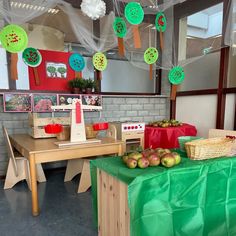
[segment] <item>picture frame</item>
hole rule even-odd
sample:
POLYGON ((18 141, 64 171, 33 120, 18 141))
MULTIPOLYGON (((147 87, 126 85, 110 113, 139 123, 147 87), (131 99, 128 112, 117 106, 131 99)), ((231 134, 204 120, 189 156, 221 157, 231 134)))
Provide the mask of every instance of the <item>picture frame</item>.
POLYGON ((80 95, 64 94, 58 94, 58 105, 67 105, 72 104, 72 101, 74 98, 81 99, 81 96, 80 95))
POLYGON ((51 107, 51 106, 56 105, 57 105, 57 94, 34 94, 33 97, 33 112, 52 112, 51 107))
POLYGON ((32 110, 32 94, 26 93, 4 93, 3 96, 4 113, 5 112, 31 112, 32 110))
POLYGON ((82 99, 82 104, 85 105, 100 106, 102 106, 102 96, 100 95, 96 95, 91 94, 87 95, 81 95, 82 99))

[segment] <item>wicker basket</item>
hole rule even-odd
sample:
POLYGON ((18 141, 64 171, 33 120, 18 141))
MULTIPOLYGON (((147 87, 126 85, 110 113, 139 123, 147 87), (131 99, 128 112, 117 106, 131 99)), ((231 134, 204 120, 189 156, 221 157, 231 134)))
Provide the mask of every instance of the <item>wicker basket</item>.
POLYGON ((96 136, 98 132, 99 131, 94 131, 93 126, 92 124, 86 124, 85 127, 86 134, 86 138, 89 139, 96 138, 96 136))
POLYGON ((187 152, 187 156, 191 159, 194 160, 201 160, 213 158, 230 155, 233 144, 233 140, 232 139, 224 138, 209 138, 211 139, 197 140, 185 143, 185 147, 187 152))

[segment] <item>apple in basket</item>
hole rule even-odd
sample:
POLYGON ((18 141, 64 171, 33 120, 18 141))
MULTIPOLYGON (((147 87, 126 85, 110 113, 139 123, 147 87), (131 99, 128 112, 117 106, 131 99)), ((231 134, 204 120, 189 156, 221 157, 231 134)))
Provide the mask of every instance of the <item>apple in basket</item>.
POLYGON ((176 165, 180 163, 181 161, 181 156, 176 152, 172 152, 172 154, 175 159, 175 163, 176 165))
POLYGON ((136 168, 137 164, 137 160, 133 159, 134 158, 129 158, 126 163, 127 167, 131 169, 132 169, 136 168))
POLYGON ((159 165, 161 160, 159 156, 155 153, 152 154, 147 157, 147 158, 149 162, 149 165, 152 166, 158 166, 159 165))
POLYGON ((169 168, 170 167, 174 166, 176 162, 176 161, 173 155, 171 154, 173 153, 166 153, 166 154, 162 156, 161 160, 161 164, 164 166, 169 168))

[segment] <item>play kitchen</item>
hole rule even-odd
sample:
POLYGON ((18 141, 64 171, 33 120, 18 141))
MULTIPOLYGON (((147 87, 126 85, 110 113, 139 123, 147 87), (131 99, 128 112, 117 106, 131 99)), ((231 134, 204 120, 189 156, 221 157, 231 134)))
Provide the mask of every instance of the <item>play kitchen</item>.
POLYGON ((134 150, 140 147, 144 148, 144 139, 145 123, 136 121, 125 121, 121 122, 119 121, 109 122, 110 125, 108 131, 108 135, 111 136, 115 137, 116 139, 124 141, 126 146, 126 151, 128 152, 132 150, 134 150), (112 127, 115 127, 115 131, 114 128, 112 131, 112 127))

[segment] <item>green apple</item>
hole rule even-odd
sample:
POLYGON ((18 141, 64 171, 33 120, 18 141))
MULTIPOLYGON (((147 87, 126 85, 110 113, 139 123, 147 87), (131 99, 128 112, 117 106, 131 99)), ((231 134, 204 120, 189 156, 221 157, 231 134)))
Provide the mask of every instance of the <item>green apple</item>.
POLYGON ((141 168, 147 168, 149 166, 149 162, 147 158, 142 157, 142 159, 141 157, 138 161, 138 167, 141 168))
POLYGON ((180 163, 181 161, 181 156, 176 152, 172 152, 172 154, 175 159, 175 163, 176 165, 180 163))
POLYGON ((174 157, 171 153, 167 153, 163 156, 162 156, 161 160, 161 164, 164 166, 169 168, 175 165, 176 162, 174 157))
POLYGON ((122 155, 122 159, 124 163, 127 163, 127 161, 129 158, 129 156, 128 155, 124 155, 123 157, 122 155))
POLYGON ((131 169, 132 169, 136 168, 137 164, 137 160, 133 159, 134 158, 129 158, 126 163, 127 167, 131 169))
POLYGON ((133 158, 133 159, 137 160, 143 157, 143 155, 141 153, 137 152, 133 152, 128 155, 130 157, 128 158, 133 158))

